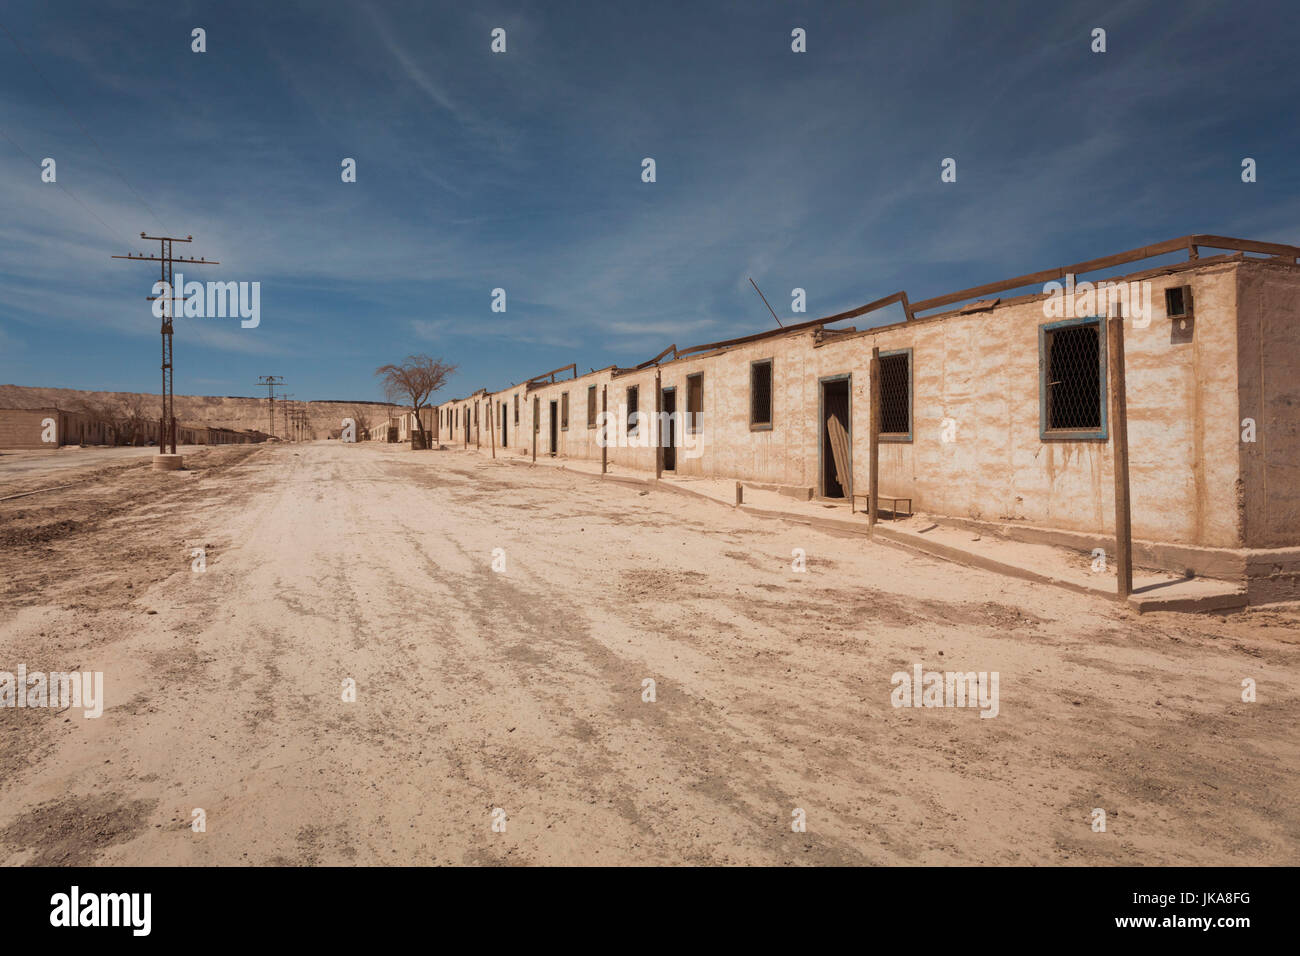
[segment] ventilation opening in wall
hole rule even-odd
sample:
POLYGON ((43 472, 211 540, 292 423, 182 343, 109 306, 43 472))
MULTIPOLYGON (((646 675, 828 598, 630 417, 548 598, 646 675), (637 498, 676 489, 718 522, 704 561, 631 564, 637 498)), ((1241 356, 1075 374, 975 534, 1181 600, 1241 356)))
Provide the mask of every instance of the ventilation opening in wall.
POLYGON ((1165 290, 1166 310, 1167 316, 1171 318, 1182 317, 1191 314, 1191 292, 1189 286, 1179 286, 1165 290))
POLYGON ((1171 344, 1185 343, 1192 341, 1194 330, 1192 291, 1189 285, 1184 285, 1165 289, 1166 315, 1171 321, 1171 344))

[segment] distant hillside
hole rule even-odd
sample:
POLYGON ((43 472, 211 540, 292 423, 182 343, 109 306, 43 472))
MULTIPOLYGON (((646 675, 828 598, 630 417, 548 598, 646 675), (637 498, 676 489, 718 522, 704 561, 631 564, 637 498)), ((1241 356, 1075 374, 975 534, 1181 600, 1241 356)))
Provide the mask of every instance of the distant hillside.
MULTIPOLYGON (((267 397, 211 396, 191 396, 175 395, 176 417, 182 422, 266 432, 271 430, 267 397)), ((157 418, 160 413, 161 398, 157 393, 149 394, 0 385, 0 408, 31 408, 54 407, 75 410, 82 401, 102 403, 128 403, 139 400, 147 416, 157 418)), ((294 402, 295 407, 308 413, 308 438, 323 438, 340 427, 343 418, 354 417, 350 409, 369 409, 371 424, 389 415, 393 407, 389 404, 369 401, 322 400, 310 402, 294 402)), ((284 414, 285 406, 278 398, 275 403, 275 433, 282 437, 289 436, 284 414)))

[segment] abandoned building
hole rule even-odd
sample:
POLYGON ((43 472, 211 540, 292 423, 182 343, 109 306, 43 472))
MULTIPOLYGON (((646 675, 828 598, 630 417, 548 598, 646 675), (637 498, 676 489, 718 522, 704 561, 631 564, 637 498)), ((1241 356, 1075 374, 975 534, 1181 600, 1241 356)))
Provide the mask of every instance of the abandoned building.
POLYGON ((578 376, 573 365, 503 390, 440 403, 432 420, 438 441, 526 454, 591 459, 658 475, 719 477, 768 486, 799 498, 841 499, 866 493, 871 413, 868 369, 875 354, 879 363, 878 498, 908 498, 914 510, 1034 541, 1091 549, 1113 545, 1115 530, 1114 458, 1109 399, 1123 386, 1128 426, 1127 463, 1134 559, 1146 567, 1246 580, 1251 603, 1300 598, 1300 247, 1197 235, 912 303, 903 292, 845 313, 721 342, 664 352, 634 368, 611 367, 578 376), (1107 356, 1108 315, 1123 320, 1123 380, 1118 382, 1107 356), (890 306, 902 312, 902 320, 865 329, 844 328, 844 322, 890 306), (1101 272, 1133 302, 1100 288, 1090 297, 1076 277, 1101 272), (1182 253, 1186 259, 1117 277, 1116 266, 1182 253), (619 416, 620 441, 598 442, 601 411, 619 416), (1041 287, 1009 299, 998 293, 1041 287), (1203 257, 1201 248, 1233 251, 1203 257))
POLYGON ((0 448, 33 449, 56 447, 67 445, 99 445, 112 443, 112 430, 107 423, 97 421, 85 413, 48 407, 28 409, 0 409, 0 448))
MULTIPOLYGON (((87 412, 48 407, 21 409, 0 409, 0 449, 47 449, 73 445, 112 445, 116 444, 157 445, 161 428, 159 420, 147 418, 136 422, 133 439, 115 431, 113 425, 87 412)), ((265 440, 267 436, 261 432, 229 428, 187 421, 177 425, 177 442, 186 445, 242 444, 265 440)))

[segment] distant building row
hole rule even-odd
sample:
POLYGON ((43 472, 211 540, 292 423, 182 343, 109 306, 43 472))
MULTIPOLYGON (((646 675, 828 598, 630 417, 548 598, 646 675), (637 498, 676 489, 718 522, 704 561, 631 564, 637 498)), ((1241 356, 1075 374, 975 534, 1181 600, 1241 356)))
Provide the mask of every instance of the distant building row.
MULTIPOLYGON (((127 424, 110 422, 86 412, 49 407, 33 409, 0 409, 0 449, 52 449, 68 445, 158 445, 161 423, 155 419, 140 419, 127 424)), ((264 441, 267 437, 265 433, 192 423, 177 423, 177 440, 180 445, 242 444, 264 441)))

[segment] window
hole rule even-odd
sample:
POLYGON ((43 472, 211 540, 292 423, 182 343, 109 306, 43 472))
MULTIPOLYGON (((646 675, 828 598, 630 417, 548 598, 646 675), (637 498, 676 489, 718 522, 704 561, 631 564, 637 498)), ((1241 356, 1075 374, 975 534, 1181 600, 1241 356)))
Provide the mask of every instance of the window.
POLYGON ((770 429, 772 425, 772 359, 751 362, 751 404, 750 425, 751 429, 770 429))
POLYGON ((569 426, 569 391, 564 391, 561 396, 561 431, 567 431, 569 426))
POLYGON ((1040 437, 1044 440, 1107 440, 1106 404, 1106 355, 1101 319, 1092 317, 1064 321, 1040 326, 1040 437))
POLYGON ((689 434, 699 433, 702 429, 703 399, 703 372, 691 374, 687 376, 686 410, 687 414, 686 427, 689 434))
POLYGON ((587 428, 596 428, 596 411, 597 385, 590 385, 587 391, 587 428))
POLYGON ((627 434, 630 435, 636 434, 639 421, 638 407, 639 399, 639 386, 629 386, 626 392, 627 416, 627 434))
POLYGON ((911 349, 880 353, 881 395, 881 415, 880 436, 882 441, 907 442, 912 440, 912 390, 911 349))
POLYGON ((517 392, 514 396, 514 406, 513 410, 514 424, 517 426, 520 420, 520 404, 519 395, 517 392))

